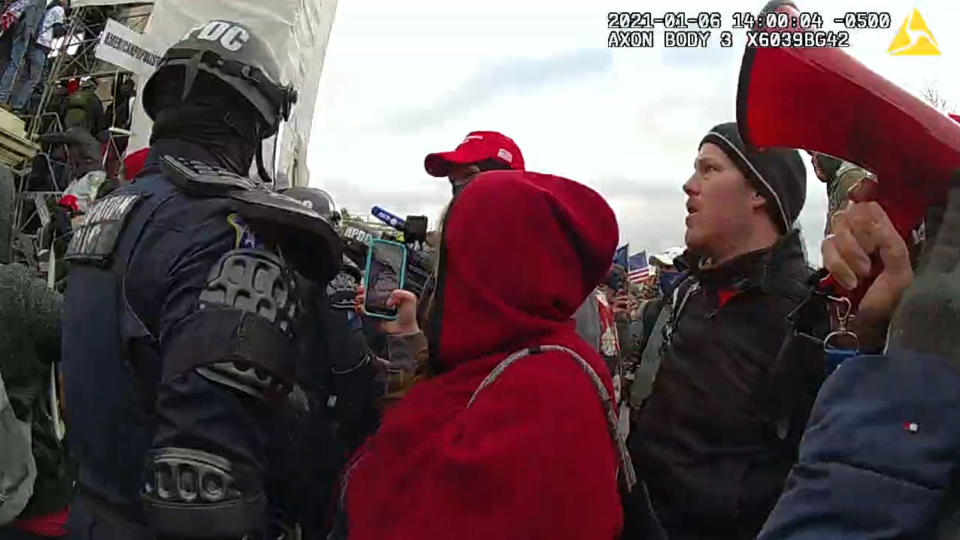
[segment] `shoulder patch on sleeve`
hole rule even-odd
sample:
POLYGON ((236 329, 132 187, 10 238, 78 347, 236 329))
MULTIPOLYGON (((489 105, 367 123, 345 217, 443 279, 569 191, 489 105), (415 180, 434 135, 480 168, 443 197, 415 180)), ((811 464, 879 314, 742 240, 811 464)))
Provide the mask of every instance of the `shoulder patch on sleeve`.
POLYGON ((75 230, 67 250, 65 259, 70 261, 101 265, 106 263, 112 255, 125 223, 130 213, 145 196, 139 195, 119 195, 107 197, 97 202, 84 217, 82 224, 75 230))
POLYGON ((251 227, 238 213, 230 213, 227 218, 228 222, 233 229, 235 233, 234 249, 258 249, 264 247, 264 243, 260 240, 251 227))

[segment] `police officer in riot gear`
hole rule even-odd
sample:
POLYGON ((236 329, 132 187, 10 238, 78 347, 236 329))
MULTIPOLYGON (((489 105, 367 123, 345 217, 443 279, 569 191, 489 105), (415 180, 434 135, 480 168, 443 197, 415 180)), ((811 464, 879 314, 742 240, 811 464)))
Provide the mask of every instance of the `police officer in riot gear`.
MULTIPOLYGON (((279 70, 267 47, 241 24, 214 20, 190 30, 166 55, 144 90, 144 106, 154 122, 149 159, 137 180, 96 203, 74 235, 65 257, 71 262, 63 325, 63 364, 70 425, 70 443, 79 463, 79 483, 68 524, 73 538, 295 538, 290 511, 276 503, 293 498, 282 491, 284 474, 308 484, 313 471, 286 470, 279 477, 271 472, 288 452, 277 447, 289 434, 281 429, 315 405, 304 367, 325 362, 322 352, 303 348, 301 338, 324 326, 313 318, 304 282, 321 291, 338 270, 343 252, 334 228, 318 214, 246 177, 263 139, 274 134, 295 100, 295 92, 279 83, 279 70)), ((323 505, 304 492, 302 504, 323 505)))

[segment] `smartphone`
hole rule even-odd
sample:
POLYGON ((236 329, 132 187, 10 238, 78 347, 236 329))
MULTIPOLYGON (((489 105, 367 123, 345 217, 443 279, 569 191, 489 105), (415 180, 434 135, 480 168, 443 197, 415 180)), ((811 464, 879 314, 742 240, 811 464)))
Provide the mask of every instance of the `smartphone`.
POLYGON ((397 318, 397 308, 386 305, 389 296, 395 290, 403 288, 405 280, 405 273, 407 254, 407 250, 404 244, 387 240, 377 239, 372 239, 368 247, 366 266, 364 277, 365 299, 364 308, 368 316, 392 320, 397 318))

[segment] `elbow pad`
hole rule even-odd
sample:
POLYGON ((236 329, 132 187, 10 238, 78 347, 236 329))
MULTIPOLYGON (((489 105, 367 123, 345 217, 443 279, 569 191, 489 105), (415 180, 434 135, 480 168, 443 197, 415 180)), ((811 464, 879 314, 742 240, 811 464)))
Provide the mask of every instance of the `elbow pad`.
POLYGON ((192 449, 167 447, 150 452, 147 459, 147 476, 142 497, 146 516, 160 537, 185 538, 248 538, 258 538, 265 525, 266 499, 257 474, 252 470, 244 470, 222 456, 192 449))
POLYGON ((206 285, 200 295, 199 309, 179 324, 164 351, 164 381, 171 380, 191 370, 216 383, 259 398, 278 397, 289 392, 295 381, 297 351, 293 334, 294 322, 299 314, 295 276, 276 255, 261 249, 239 249, 225 253, 211 270, 206 285))

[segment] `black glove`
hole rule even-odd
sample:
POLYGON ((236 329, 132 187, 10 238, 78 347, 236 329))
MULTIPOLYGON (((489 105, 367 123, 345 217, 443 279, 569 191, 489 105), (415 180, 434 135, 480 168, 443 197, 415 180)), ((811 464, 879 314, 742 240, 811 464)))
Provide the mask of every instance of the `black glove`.
POLYGON ((906 291, 892 319, 888 335, 888 349, 906 349, 948 359, 960 370, 960 264, 960 170, 951 181, 947 206, 939 220, 936 211, 927 214, 930 221, 920 266, 911 285, 906 291))
POLYGON ((353 327, 350 320, 359 316, 350 311, 335 309, 330 309, 324 314, 326 319, 325 324, 330 347, 329 353, 332 370, 334 374, 343 374, 350 373, 371 362, 374 356, 362 331, 353 327))

